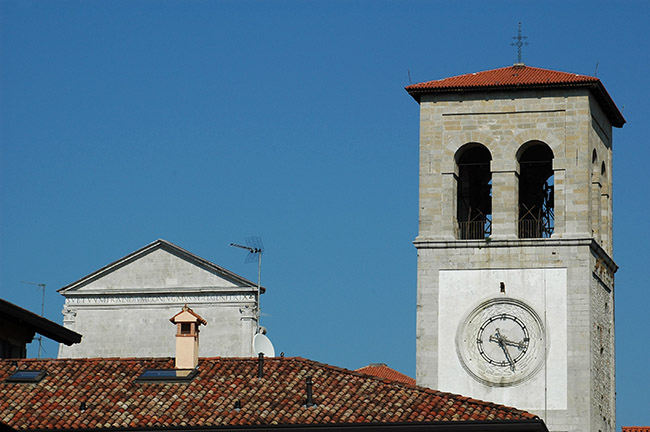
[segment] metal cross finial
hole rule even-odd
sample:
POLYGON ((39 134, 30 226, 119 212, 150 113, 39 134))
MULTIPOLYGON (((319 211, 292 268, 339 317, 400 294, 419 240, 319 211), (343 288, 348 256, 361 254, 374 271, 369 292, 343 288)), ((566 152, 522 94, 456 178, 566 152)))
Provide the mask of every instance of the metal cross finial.
POLYGON ((517 41, 512 43, 511 42, 511 46, 516 46, 518 50, 518 59, 517 63, 521 64, 522 62, 522 46, 527 45, 528 45, 528 42, 524 42, 522 41, 528 38, 526 36, 522 36, 521 29, 521 22, 519 22, 518 32, 518 36, 511 38, 517 41))

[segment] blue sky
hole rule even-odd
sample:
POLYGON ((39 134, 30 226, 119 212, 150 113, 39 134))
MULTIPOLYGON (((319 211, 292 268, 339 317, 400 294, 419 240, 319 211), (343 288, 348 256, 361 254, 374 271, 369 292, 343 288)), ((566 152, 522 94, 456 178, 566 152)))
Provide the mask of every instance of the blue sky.
MULTIPOLYGON (((650 235, 645 218, 648 198, 647 162, 650 152, 647 140, 650 52, 648 29, 649 1, 612 2, 252 1, 0 1, 0 295, 37 313, 41 306, 40 290, 21 281, 47 283, 45 315, 60 324, 63 299, 55 290, 161 237, 250 279, 256 278, 256 265, 245 264, 242 252, 227 245, 258 234, 266 245, 261 279, 269 291, 263 298, 264 323, 277 350, 352 369, 380 361, 412 376, 415 372, 415 320, 416 252, 411 243, 417 233, 418 143, 418 105, 402 88, 416 82, 506 66, 516 62, 516 49, 510 46, 520 20, 529 45, 524 48, 523 61, 532 66, 591 75, 596 71, 629 123, 614 132, 615 260, 621 268, 616 276, 617 418, 618 425, 650 424, 650 389, 647 260, 650 235)), ((56 345, 46 342, 46 356, 56 356, 56 345)))

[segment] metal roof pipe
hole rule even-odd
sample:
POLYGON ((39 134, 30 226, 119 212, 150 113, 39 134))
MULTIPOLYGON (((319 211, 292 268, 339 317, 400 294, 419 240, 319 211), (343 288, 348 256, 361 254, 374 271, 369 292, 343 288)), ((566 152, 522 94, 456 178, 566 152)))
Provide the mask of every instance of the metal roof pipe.
POLYGON ((264 357, 264 353, 260 352, 258 355, 258 378, 262 378, 263 376, 264 357))
POLYGON ((307 400, 305 406, 307 407, 311 407, 316 406, 316 405, 313 400, 313 391, 312 386, 313 388, 312 377, 307 375, 306 380, 306 386, 307 400))

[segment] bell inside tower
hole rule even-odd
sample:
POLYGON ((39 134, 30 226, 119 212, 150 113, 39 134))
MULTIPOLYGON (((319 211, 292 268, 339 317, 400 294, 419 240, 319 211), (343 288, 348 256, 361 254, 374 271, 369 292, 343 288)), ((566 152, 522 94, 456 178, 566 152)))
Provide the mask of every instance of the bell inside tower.
POLYGON ((519 181, 519 205, 518 234, 519 238, 550 238, 554 230, 554 193, 553 152, 544 142, 534 141, 528 143, 523 147, 518 158, 520 168, 519 181))
POLYGON ((458 239, 483 239, 489 237, 491 233, 492 210, 491 206, 492 196, 492 179, 490 166, 491 154, 485 146, 477 143, 470 143, 460 149, 456 156, 456 162, 458 167, 457 190, 457 207, 458 239))

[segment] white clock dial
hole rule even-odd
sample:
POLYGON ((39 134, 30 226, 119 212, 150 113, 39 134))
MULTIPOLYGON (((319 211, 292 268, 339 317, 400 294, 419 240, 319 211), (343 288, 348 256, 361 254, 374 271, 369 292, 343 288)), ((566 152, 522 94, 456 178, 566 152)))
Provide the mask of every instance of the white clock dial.
POLYGON ((459 359, 467 372, 478 381, 491 386, 509 386, 517 384, 531 377, 542 366, 546 351, 544 326, 536 312, 524 302, 513 298, 502 297, 485 301, 475 307, 459 325, 456 338, 456 346, 459 359))

